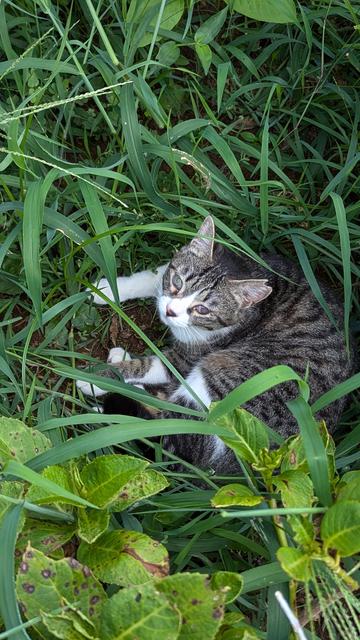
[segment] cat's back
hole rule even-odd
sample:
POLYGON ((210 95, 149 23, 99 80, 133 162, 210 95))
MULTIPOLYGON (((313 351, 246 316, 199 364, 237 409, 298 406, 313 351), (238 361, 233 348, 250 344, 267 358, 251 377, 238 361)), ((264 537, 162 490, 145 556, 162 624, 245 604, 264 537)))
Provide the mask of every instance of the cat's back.
MULTIPOLYGON (((290 261, 278 255, 263 254, 261 258, 267 265, 256 263, 245 255, 235 256, 224 250, 221 257, 224 267, 229 276, 237 279, 266 278, 273 290, 271 295, 256 307, 246 329, 238 332, 230 346, 231 350, 237 354, 246 379, 267 368, 280 364, 285 364, 291 367, 302 377, 307 376, 311 390, 311 401, 314 401, 325 392, 352 375, 355 369, 354 349, 352 342, 348 353, 344 342, 343 305, 340 297, 324 280, 319 280, 320 289, 328 307, 328 315, 324 310, 313 293, 300 268, 290 261)), ((344 400, 331 405, 322 415, 327 421, 330 428, 336 423, 343 408, 344 400)), ((259 405, 263 414, 258 416, 272 423, 270 414, 275 408, 271 394, 260 405, 257 401, 251 408, 258 414, 259 405)), ((274 392, 284 400, 287 394, 279 390, 274 392)))

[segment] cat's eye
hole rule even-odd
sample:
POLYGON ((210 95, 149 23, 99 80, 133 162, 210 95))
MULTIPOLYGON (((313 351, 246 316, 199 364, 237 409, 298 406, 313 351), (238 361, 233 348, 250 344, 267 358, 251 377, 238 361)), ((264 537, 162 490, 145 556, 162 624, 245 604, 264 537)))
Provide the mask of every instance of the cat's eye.
POLYGON ((179 291, 182 287, 183 283, 182 278, 176 273, 174 273, 172 277, 172 284, 175 289, 179 291))
POLYGON ((204 305, 197 305, 193 307, 193 310, 197 313, 201 315, 206 315, 210 313, 209 309, 204 305))

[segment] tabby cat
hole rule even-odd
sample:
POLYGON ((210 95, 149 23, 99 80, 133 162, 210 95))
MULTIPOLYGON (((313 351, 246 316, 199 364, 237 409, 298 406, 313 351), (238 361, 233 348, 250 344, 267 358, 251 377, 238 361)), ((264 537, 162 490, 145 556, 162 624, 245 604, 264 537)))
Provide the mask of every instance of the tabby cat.
MULTIPOLYGON (((340 324, 338 330, 332 325, 311 291, 300 270, 282 257, 271 255, 264 257, 269 268, 260 265, 246 255, 237 255, 214 241, 215 229, 213 220, 209 215, 193 240, 174 255, 170 263, 159 268, 155 274, 147 271, 119 278, 117 282, 121 300, 140 297, 156 297, 160 318, 173 334, 172 346, 163 352, 186 380, 189 386, 207 407, 214 401, 222 398, 247 379, 267 368, 279 364, 289 365, 301 376, 308 375, 312 402, 333 386, 349 377, 353 370, 353 359, 347 355, 342 334, 342 305, 331 290, 322 287, 323 293, 334 316, 340 324)), ((162 385, 167 399, 180 405, 199 409, 198 402, 187 389, 181 386, 157 356, 150 356, 131 360, 121 347, 110 350, 108 362, 118 367, 126 383, 144 385, 148 391, 162 385)), ((238 468, 234 455, 216 436, 174 435, 164 438, 164 448, 201 468, 211 468, 218 473, 234 473, 238 468)), ((244 405, 247 409, 285 437, 296 432, 296 424, 285 403, 297 395, 297 385, 291 382, 278 385, 244 405)), ((318 416, 325 419, 330 431, 339 419, 345 400, 341 399, 324 409, 318 416)), ((78 386, 84 393, 102 395, 107 392, 78 380, 78 386)), ((104 279, 97 285, 109 298, 113 298, 108 282, 104 279)), ((105 411, 113 411, 113 399, 105 397, 105 411)), ((102 297, 94 296, 95 303, 103 303, 102 297)), ((161 417, 172 417, 170 412, 162 412, 161 417)), ((174 412, 173 417, 182 417, 174 412)))

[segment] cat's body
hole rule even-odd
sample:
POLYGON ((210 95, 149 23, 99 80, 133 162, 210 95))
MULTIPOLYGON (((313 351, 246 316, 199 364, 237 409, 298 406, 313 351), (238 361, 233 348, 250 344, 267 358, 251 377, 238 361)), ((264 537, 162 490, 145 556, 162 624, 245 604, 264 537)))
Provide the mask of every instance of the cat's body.
MULTIPOLYGON (((214 232, 212 220, 208 218, 201 227, 199 236, 175 255, 171 263, 159 269, 158 275, 146 273, 119 279, 119 296, 124 300, 124 288, 132 278, 138 277, 142 295, 154 295, 158 286, 157 300, 160 317, 170 328, 174 338, 172 347, 165 351, 165 355, 186 380, 189 386, 206 406, 226 396, 232 389, 261 371, 278 364, 290 365, 302 378, 308 373, 312 401, 352 374, 353 363, 346 353, 342 332, 342 306, 330 289, 322 289, 329 307, 339 325, 339 331, 333 326, 313 295, 303 275, 296 266, 278 256, 264 256, 268 269, 244 255, 238 256, 219 245, 214 248, 212 239, 214 232)), ((122 362, 122 350, 111 350, 109 362, 118 367, 127 382, 145 385, 149 391, 152 385, 162 385, 168 399, 181 405, 198 409, 200 405, 188 390, 181 386, 156 356, 122 362)), ((237 464, 232 452, 216 437, 193 435, 173 435, 165 438, 164 448, 201 468, 214 468, 219 474, 236 472, 237 464)), ((276 386, 247 403, 246 408, 282 435, 288 436, 296 431, 295 421, 285 403, 298 394, 295 382, 276 386)), ((330 431, 339 419, 344 403, 343 399, 330 405, 318 416, 325 419, 330 431)), ((162 412, 162 417, 171 417, 169 413, 162 412)), ((136 297, 136 288, 132 287, 134 295, 126 297, 136 297)), ((80 384, 86 393, 90 390, 80 384)))

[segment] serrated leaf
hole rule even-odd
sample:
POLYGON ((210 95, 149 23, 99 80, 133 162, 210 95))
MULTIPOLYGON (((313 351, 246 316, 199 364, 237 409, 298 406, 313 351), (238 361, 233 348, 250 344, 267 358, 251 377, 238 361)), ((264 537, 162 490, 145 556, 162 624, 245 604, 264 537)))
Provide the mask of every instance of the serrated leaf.
POLYGON ((314 527, 312 523, 307 516, 289 516, 288 519, 291 526, 294 532, 294 539, 299 545, 303 546, 307 546, 312 545, 315 535, 314 527))
POLYGON ((213 15, 202 23, 195 33, 195 42, 202 45, 211 43, 218 34, 222 27, 226 19, 227 15, 228 8, 226 6, 224 9, 217 13, 213 15))
MULTIPOLYGON (((26 495, 26 499, 31 502, 37 504, 66 504, 79 507, 79 504, 70 498, 63 497, 49 491, 39 486, 31 485, 28 490, 26 495)), ((69 470, 58 465, 54 465, 44 469, 40 474, 42 477, 55 483, 67 491, 75 494, 75 489, 71 474, 70 475, 69 470)))
POLYGON ((293 579, 304 582, 308 582, 311 578, 311 560, 309 556, 299 549, 287 547, 280 547, 277 552, 277 557, 284 571, 290 575, 293 579))
POLYGON ((149 463, 134 457, 123 455, 107 455, 98 457, 83 468, 80 473, 80 477, 86 491, 85 496, 89 501, 100 507, 105 507, 116 499, 121 497, 124 485, 145 469, 149 463))
POLYGON ((165 477, 162 473, 149 469, 139 474, 125 485, 123 487, 119 495, 119 499, 109 505, 110 510, 115 512, 124 510, 136 502, 142 499, 153 495, 166 488, 169 484, 165 477))
MULTIPOLYGON (((297 23, 296 10, 293 0, 270 0, 241 0, 231 0, 231 9, 253 19, 266 22, 275 23, 297 23)), ((228 3, 230 0, 226 0, 228 3)))
POLYGON ((78 555, 79 560, 90 567, 98 578, 105 582, 125 586, 142 584, 150 580, 154 577, 165 577, 169 571, 169 562, 167 550, 160 543, 141 533, 119 529, 115 531, 106 532, 91 545, 82 542, 79 548, 78 555))
POLYGON ((206 76, 208 72, 212 61, 212 52, 210 47, 206 44, 202 44, 195 42, 195 50, 203 68, 205 74, 206 76))
MULTIPOLYGON (((17 593, 21 608, 27 619, 38 616, 40 612, 50 613, 62 607, 67 603, 77 603, 77 608, 85 618, 97 627, 101 606, 106 597, 102 587, 88 567, 82 565, 76 560, 72 558, 67 558, 56 561, 49 558, 39 551, 28 545, 19 568, 16 584, 17 593)), ((40 632, 42 637, 50 639, 54 637, 41 622, 33 626, 40 632)))
POLYGON ((229 429, 229 435, 221 439, 238 455, 248 462, 253 464, 257 461, 259 452, 264 448, 269 448, 269 440, 265 426, 260 420, 244 409, 238 408, 216 419, 216 424, 229 429))
POLYGON ((308 475, 299 470, 290 470, 276 477, 273 477, 273 482, 276 487, 281 493, 281 499, 285 507, 311 507, 314 499, 313 485, 308 475))
POLYGON ((122 589, 108 600, 103 607, 101 615, 100 628, 100 637, 109 640, 132 640, 164 640, 176 640, 179 636, 180 616, 175 606, 171 604, 167 598, 156 589, 153 583, 122 589))
POLYGON ((254 506, 262 502, 263 500, 262 496, 256 495, 247 487, 241 484, 233 483, 222 487, 217 491, 211 502, 212 506, 217 507, 224 507, 237 505, 238 506, 254 506))
POLYGON ((89 544, 91 544, 107 530, 109 524, 110 516, 109 512, 105 510, 87 509, 78 509, 78 529, 77 531, 80 538, 89 544))
POLYGON ((211 589, 211 582, 207 575, 185 573, 183 574, 177 574, 156 582, 156 586, 157 590, 164 594, 170 602, 179 609, 182 617, 182 624, 179 636, 179 640, 210 640, 214 638, 223 618, 224 608, 225 594, 211 589))
POLYGON ((48 450, 52 445, 50 440, 40 432, 34 429, 29 428, 21 421, 13 418, 1 417, 0 420, 0 469, 9 460, 15 459, 19 462, 26 462, 38 454, 48 450))
POLYGON ((355 472, 350 472, 343 477, 341 481, 337 497, 337 501, 351 500, 360 501, 360 471, 353 471, 355 472))
POLYGON ((326 549, 335 549, 343 558, 360 552, 360 502, 350 501, 341 501, 330 507, 325 514, 321 523, 321 537, 324 542, 326 549))
POLYGON ((226 604, 233 602, 239 595, 243 587, 243 580, 240 574, 228 571, 218 571, 211 575, 211 586, 213 590, 217 590, 224 594, 226 604))
POLYGON ((51 637, 59 638, 62 640, 98 640, 99 637, 96 631, 95 625, 87 618, 82 615, 81 611, 77 609, 72 609, 69 605, 62 613, 52 614, 42 612, 42 620, 48 631, 52 634, 51 637))

